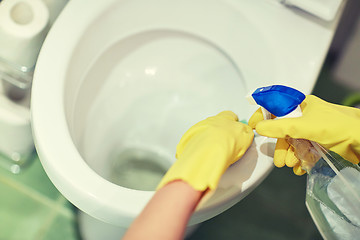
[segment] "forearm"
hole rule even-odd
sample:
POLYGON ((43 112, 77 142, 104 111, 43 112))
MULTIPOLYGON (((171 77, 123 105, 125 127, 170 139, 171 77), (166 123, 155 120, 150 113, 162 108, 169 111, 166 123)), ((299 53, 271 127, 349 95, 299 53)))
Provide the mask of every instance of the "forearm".
POLYGON ((184 234, 188 221, 202 196, 203 192, 195 190, 189 185, 180 180, 178 181, 174 181, 169 183, 156 192, 145 208, 129 228, 123 239, 125 240, 146 239, 165 239, 169 240, 176 239, 183 239, 184 234))

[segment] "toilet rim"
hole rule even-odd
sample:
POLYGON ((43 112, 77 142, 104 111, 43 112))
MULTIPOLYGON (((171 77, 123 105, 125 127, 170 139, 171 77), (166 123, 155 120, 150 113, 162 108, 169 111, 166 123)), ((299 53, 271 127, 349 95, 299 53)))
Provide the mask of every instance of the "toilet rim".
MULTIPOLYGON (((118 186, 106 180, 93 171, 86 163, 80 155, 73 142, 69 132, 64 106, 65 87, 66 69, 79 40, 84 33, 92 19, 96 19, 98 15, 110 7, 117 0, 107 0, 98 5, 96 1, 87 1, 87 10, 82 17, 82 21, 76 21, 72 28, 61 28, 57 26, 67 19, 72 19, 77 9, 81 9, 84 4, 80 1, 70 2, 72 8, 67 7, 54 25, 57 31, 50 31, 41 51, 35 72, 31 104, 33 131, 36 146, 41 162, 49 177, 57 188, 61 189, 61 193, 75 205, 84 211, 106 222, 127 227, 131 221, 139 212, 152 196, 154 192, 134 190, 118 186), (57 39, 62 39, 62 44, 68 47, 59 54, 59 50, 48 45, 57 39), (128 204, 118 204, 124 201, 128 204), (62 38, 67 35, 72 37, 62 38), (51 60, 52 64, 47 63, 51 60), (76 182, 72 182, 75 178, 76 182)), ((243 191, 248 189, 244 187, 243 191)))

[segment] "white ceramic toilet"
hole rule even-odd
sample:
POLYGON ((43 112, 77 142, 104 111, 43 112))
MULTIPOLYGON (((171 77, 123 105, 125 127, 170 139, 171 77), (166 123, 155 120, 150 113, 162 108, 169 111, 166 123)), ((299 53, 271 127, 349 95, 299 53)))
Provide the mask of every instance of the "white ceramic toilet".
MULTIPOLYGON (((222 110, 231 110, 238 114, 239 118, 247 120, 257 107, 247 104, 245 96, 249 91, 261 86, 276 84, 290 85, 306 93, 311 91, 331 41, 337 21, 324 22, 303 12, 287 8, 277 1, 265 0, 184 0, 180 1, 158 0, 73 0, 68 3, 51 30, 42 48, 35 72, 31 104, 33 131, 37 150, 42 164, 50 179, 63 195, 83 212, 80 219, 80 227, 85 239, 118 239, 151 197, 158 181, 175 160, 175 148, 182 134, 195 123, 222 110)), ((229 168, 222 178, 218 189, 200 205, 191 220, 190 225, 198 224, 222 212, 241 200, 259 184, 269 173, 273 167, 271 155, 274 147, 274 141, 256 135, 253 145, 241 160, 229 168)))

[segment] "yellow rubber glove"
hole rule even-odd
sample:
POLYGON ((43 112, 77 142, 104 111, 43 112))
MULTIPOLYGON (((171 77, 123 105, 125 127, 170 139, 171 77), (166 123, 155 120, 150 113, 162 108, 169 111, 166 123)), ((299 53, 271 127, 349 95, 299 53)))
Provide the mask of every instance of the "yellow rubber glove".
POLYGON ((249 126, 238 121, 238 117, 232 111, 224 111, 215 116, 203 120, 191 127, 183 136, 177 146, 176 156, 177 160, 167 172, 159 184, 158 189, 172 181, 180 179, 188 183, 195 189, 199 191, 203 191, 207 189, 215 189, 222 175, 228 167, 242 157, 252 143, 254 135, 253 131, 249 126))
POLYGON ((295 174, 300 176, 306 172, 301 167, 299 159, 295 156, 293 147, 284 139, 288 137, 296 139, 305 139, 316 142, 328 149, 340 155, 345 159, 358 165, 360 157, 360 109, 343 106, 329 103, 315 96, 308 95, 301 105, 303 117, 266 120, 263 120, 261 109, 254 113, 249 121, 249 125, 257 131, 261 135, 273 138, 278 138, 274 156, 274 165, 281 168, 285 165, 292 167, 295 174))

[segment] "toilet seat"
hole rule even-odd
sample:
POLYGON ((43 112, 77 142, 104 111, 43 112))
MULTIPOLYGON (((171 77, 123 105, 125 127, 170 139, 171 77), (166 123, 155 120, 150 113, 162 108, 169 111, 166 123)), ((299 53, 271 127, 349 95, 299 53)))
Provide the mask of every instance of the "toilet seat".
MULTIPOLYGON (((83 86, 81 80, 96 61, 105 52, 119 42, 129 39, 134 39, 143 34, 155 34, 161 32, 165 38, 174 33, 180 36, 189 36, 191 43, 203 41, 205 45, 227 58, 240 70, 242 78, 246 81, 239 98, 239 106, 247 109, 240 118, 248 118, 256 108, 247 106, 243 95, 260 84, 267 85, 277 83, 284 84, 288 83, 280 72, 281 66, 280 57, 273 53, 272 40, 266 35, 259 31, 259 24, 250 20, 247 15, 233 5, 233 1, 204 0, 194 1, 189 0, 179 1, 155 0, 151 1, 133 0, 122 0, 87 1, 75 0, 70 2, 58 19, 45 42, 38 61, 34 79, 32 98, 32 111, 33 129, 37 150, 43 166, 49 177, 62 194, 81 210, 105 222, 120 226, 127 227, 152 196, 153 192, 135 190, 121 187, 104 179, 85 162, 76 144, 81 139, 70 132, 77 132, 82 120, 73 118, 78 111, 84 108, 75 105, 83 86), (72 20, 86 4, 86 9, 76 21, 72 20), (64 46, 61 50, 56 46, 64 46)), ((232 206, 255 188, 268 174, 273 166, 270 154, 274 142, 262 137, 256 137, 255 142, 243 159, 228 169, 212 199, 202 205, 193 216, 191 223, 195 224, 214 216, 232 206)), ((85 98, 81 100, 85 103, 91 98, 85 98)), ((301 91, 309 86, 305 84, 301 91)))

